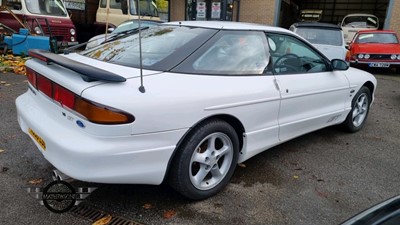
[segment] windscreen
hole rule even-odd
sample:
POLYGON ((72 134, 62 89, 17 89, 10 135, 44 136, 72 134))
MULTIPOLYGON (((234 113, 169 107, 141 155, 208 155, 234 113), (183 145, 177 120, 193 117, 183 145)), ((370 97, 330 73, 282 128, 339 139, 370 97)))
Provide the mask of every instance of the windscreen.
POLYGON ((140 7, 140 15, 145 16, 159 17, 158 16, 158 10, 156 4, 151 0, 130 0, 130 14, 133 15, 138 15, 139 13, 139 9, 138 7, 140 7), (138 1, 140 5, 138 6, 138 1))
POLYGON ((343 43, 343 38, 341 30, 335 29, 325 29, 311 28, 307 28, 299 27, 296 31, 297 35, 298 34, 313 44, 321 44, 328 45, 341 46, 343 43))
POLYGON ((376 43, 393 44, 397 44, 399 43, 397 38, 395 34, 391 33, 361 33, 357 38, 357 43, 376 43))
POLYGON ((376 28, 379 26, 378 22, 378 18, 373 16, 349 16, 344 19, 342 26, 349 27, 359 27, 372 28, 376 28))
POLYGON ((33 14, 49 15, 54 16, 67 16, 67 11, 64 4, 62 0, 26 0, 26 7, 29 12, 33 14))

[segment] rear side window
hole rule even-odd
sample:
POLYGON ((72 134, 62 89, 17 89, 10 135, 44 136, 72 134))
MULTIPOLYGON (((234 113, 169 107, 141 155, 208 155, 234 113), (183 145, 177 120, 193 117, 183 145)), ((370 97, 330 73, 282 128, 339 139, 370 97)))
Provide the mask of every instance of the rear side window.
POLYGON ((269 56, 268 47, 265 34, 263 32, 237 31, 221 31, 210 40, 200 49, 194 54, 182 63, 181 65, 174 69, 175 72, 192 73, 196 74, 235 75, 250 75, 263 74, 269 62, 269 56))

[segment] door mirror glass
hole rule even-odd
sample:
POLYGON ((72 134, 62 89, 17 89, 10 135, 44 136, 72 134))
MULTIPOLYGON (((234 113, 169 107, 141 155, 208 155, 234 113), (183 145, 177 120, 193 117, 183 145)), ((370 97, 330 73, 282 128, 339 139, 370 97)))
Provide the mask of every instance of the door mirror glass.
POLYGON ((331 62, 333 70, 347 70, 349 67, 348 63, 340 59, 333 59, 331 62))

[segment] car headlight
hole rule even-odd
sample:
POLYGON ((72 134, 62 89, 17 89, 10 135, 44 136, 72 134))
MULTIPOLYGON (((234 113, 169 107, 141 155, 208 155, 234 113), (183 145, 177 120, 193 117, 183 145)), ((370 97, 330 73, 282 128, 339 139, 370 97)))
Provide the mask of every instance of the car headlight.
POLYGON ((397 55, 397 59, 400 60, 400 55, 397 55))
POLYGON ((370 57, 370 55, 369 54, 365 54, 364 57, 365 59, 369 59, 370 57))
POLYGON ((397 55, 391 55, 391 59, 394 60, 397 58, 397 55))
POLYGON ((77 34, 76 33, 75 29, 71 28, 70 30, 70 34, 73 35, 77 34))
POLYGON ((75 39, 72 35, 70 39, 73 43, 75 40, 75 39))
POLYGON ((363 54, 359 54, 358 57, 359 59, 363 59, 364 57, 364 55, 363 54))
POLYGON ((34 30, 37 35, 41 35, 42 34, 42 30, 37 26, 33 28, 35 29, 34 30))

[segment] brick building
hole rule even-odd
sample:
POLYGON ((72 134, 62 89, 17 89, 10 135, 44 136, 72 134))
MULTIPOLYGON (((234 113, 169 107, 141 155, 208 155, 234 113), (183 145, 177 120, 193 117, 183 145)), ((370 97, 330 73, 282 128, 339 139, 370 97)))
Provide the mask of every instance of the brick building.
POLYGON ((283 27, 288 28, 290 24, 296 21, 301 9, 319 9, 323 10, 322 22, 338 24, 345 15, 352 13, 365 13, 374 14, 380 18, 380 29, 392 29, 400 32, 400 18, 394 15, 400 15, 400 0, 302 0, 169 0, 170 6, 170 21, 183 20, 222 20, 258 23, 283 27))

